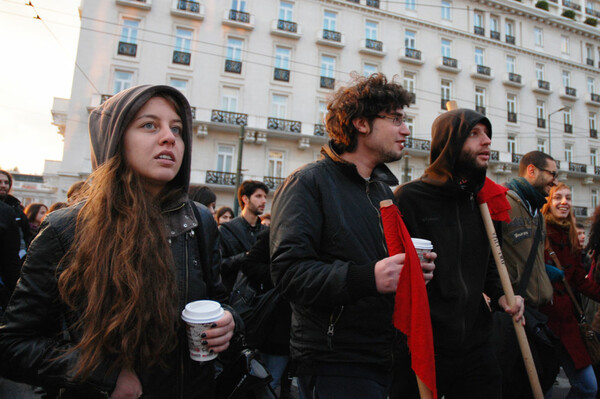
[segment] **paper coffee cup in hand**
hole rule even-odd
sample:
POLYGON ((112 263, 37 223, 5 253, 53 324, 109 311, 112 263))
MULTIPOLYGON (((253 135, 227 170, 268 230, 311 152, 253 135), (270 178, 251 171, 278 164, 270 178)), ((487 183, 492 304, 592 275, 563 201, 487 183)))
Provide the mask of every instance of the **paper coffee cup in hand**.
POLYGON ((429 260, 425 259, 423 255, 432 251, 433 250, 433 246, 431 242, 431 241, 425 239, 417 238, 412 238, 412 241, 421 262, 429 262, 429 260))
POLYGON ((208 361, 217 357, 217 353, 210 353, 208 347, 201 343, 206 339, 201 337, 202 333, 211 327, 213 323, 223 317, 224 311, 219 302, 208 300, 199 300, 187 304, 182 312, 182 318, 186 323, 186 327, 191 358, 196 361, 208 361))

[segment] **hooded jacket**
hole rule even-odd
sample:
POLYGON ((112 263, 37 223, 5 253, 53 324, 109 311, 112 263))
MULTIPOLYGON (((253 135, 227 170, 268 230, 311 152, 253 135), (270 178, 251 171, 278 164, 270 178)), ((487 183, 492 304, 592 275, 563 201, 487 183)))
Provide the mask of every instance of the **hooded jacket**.
MULTIPOLYGON (((40 232, 32 244, 19 281, 0 329, 0 372, 5 377, 43 387, 52 395, 64 398, 85 398, 108 397, 114 388, 120 370, 110 370, 111 360, 106 358, 85 381, 74 380, 71 371, 77 359, 75 352, 67 352, 80 338, 80 332, 74 326, 78 318, 78 311, 72 311, 60 300, 57 283, 61 271, 57 266, 71 246, 74 238, 76 217, 84 203, 48 214, 42 225, 40 232)), ((209 298, 222 302, 228 300, 218 272, 220 260, 218 233, 216 224, 207 208, 198 204, 199 221, 193 209, 194 203, 187 198, 191 152, 191 113, 186 98, 177 90, 167 86, 139 86, 124 91, 114 96, 92 112, 89 124, 94 169, 122 150, 122 138, 127 127, 139 109, 153 96, 164 93, 173 98, 181 111, 184 128, 182 136, 185 143, 184 159, 177 175, 169 184, 174 191, 181 193, 162 205, 163 228, 171 248, 174 260, 179 312, 188 302, 209 298)), ((171 353, 164 356, 166 367, 142 368, 135 370, 142 385, 145 398, 213 398, 214 380, 214 365, 192 361, 189 356, 185 327, 182 321, 178 329, 178 347, 171 353)))
POLYGON ((469 181, 464 182, 458 174, 459 167, 458 162, 463 145, 472 129, 479 123, 486 125, 491 139, 492 130, 490 123, 486 117, 472 110, 459 109, 447 112, 433 122, 430 165, 421 178, 397 188, 395 196, 407 227, 412 237, 431 240, 437 256, 434 276, 427 286, 436 354, 462 353, 471 346, 477 346, 489 338, 491 325, 491 314, 481 293, 486 293, 495 305, 502 294, 501 286, 477 202, 476 196, 485 181, 485 172, 471 173, 469 181))

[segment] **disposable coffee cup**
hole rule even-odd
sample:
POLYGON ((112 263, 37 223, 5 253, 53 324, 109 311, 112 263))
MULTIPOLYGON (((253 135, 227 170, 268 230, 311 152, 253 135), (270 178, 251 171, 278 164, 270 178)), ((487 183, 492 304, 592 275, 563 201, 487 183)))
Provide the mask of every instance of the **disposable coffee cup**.
POLYGON ((188 339, 190 354, 191 359, 202 362, 212 360, 217 357, 217 353, 210 353, 208 346, 201 343, 206 339, 201 337, 202 333, 211 327, 213 323, 220 319, 224 315, 224 311, 219 302, 208 300, 199 300, 187 304, 182 312, 182 318, 186 323, 186 327, 188 339))
POLYGON ((431 242, 431 241, 424 239, 416 238, 412 238, 412 241, 415 248, 417 252, 419 258, 421 262, 428 262, 428 260, 424 258, 424 254, 427 253, 431 252, 433 250, 433 246, 431 242))

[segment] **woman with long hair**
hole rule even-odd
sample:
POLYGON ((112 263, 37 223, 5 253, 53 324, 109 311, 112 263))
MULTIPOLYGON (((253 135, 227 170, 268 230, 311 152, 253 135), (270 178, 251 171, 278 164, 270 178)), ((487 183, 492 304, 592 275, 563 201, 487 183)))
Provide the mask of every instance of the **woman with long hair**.
POLYGON ((216 221, 219 226, 224 223, 228 222, 235 217, 232 209, 228 207, 224 206, 222 206, 216 211, 215 216, 214 215, 216 221))
POLYGON ((47 206, 41 203, 31 203, 26 207, 24 211, 27 217, 29 223, 31 234, 32 239, 36 236, 39 231, 40 226, 48 210, 47 206))
MULTIPOLYGON (((179 314, 188 302, 209 298, 223 303, 227 297, 218 273, 219 257, 217 226, 208 210, 197 208, 187 197, 191 157, 192 119, 189 103, 179 91, 169 86, 138 86, 119 93, 91 112, 89 122, 93 172, 81 202, 48 215, 22 269, 22 275, 9 304, 0 331, 0 372, 4 377, 44 387, 52 398, 214 398, 214 362, 195 362, 189 355, 185 326, 179 314)), ((214 352, 222 352, 228 347, 235 325, 231 312, 227 311, 204 334, 205 344, 214 352)))
POLYGON ((560 341, 556 350, 561 365, 571 384, 571 389, 567 398, 596 398, 597 382, 591 364, 591 360, 579 331, 575 307, 564 283, 569 285, 575 294, 580 293, 596 301, 600 300, 600 287, 591 280, 586 279, 586 272, 582 265, 581 249, 577 235, 576 224, 572 204, 572 196, 570 188, 563 183, 559 183, 551 189, 547 202, 542 209, 546 223, 547 231, 546 256, 547 270, 553 282, 553 298, 550 304, 545 305, 540 309, 548 315, 548 326, 558 337, 560 341), (554 268, 558 266, 551 255, 554 252, 564 272, 564 279, 559 277, 561 273, 554 268))

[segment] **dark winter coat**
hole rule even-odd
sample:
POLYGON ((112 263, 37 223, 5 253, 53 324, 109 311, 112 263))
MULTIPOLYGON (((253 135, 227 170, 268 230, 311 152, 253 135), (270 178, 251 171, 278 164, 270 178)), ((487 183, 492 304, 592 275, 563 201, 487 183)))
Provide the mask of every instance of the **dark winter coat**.
POLYGON ((2 281, 0 284, 0 308, 5 307, 19 277, 21 263, 19 258, 20 238, 19 228, 16 222, 16 216, 12 208, 8 205, 0 201, 0 277, 2 281))

